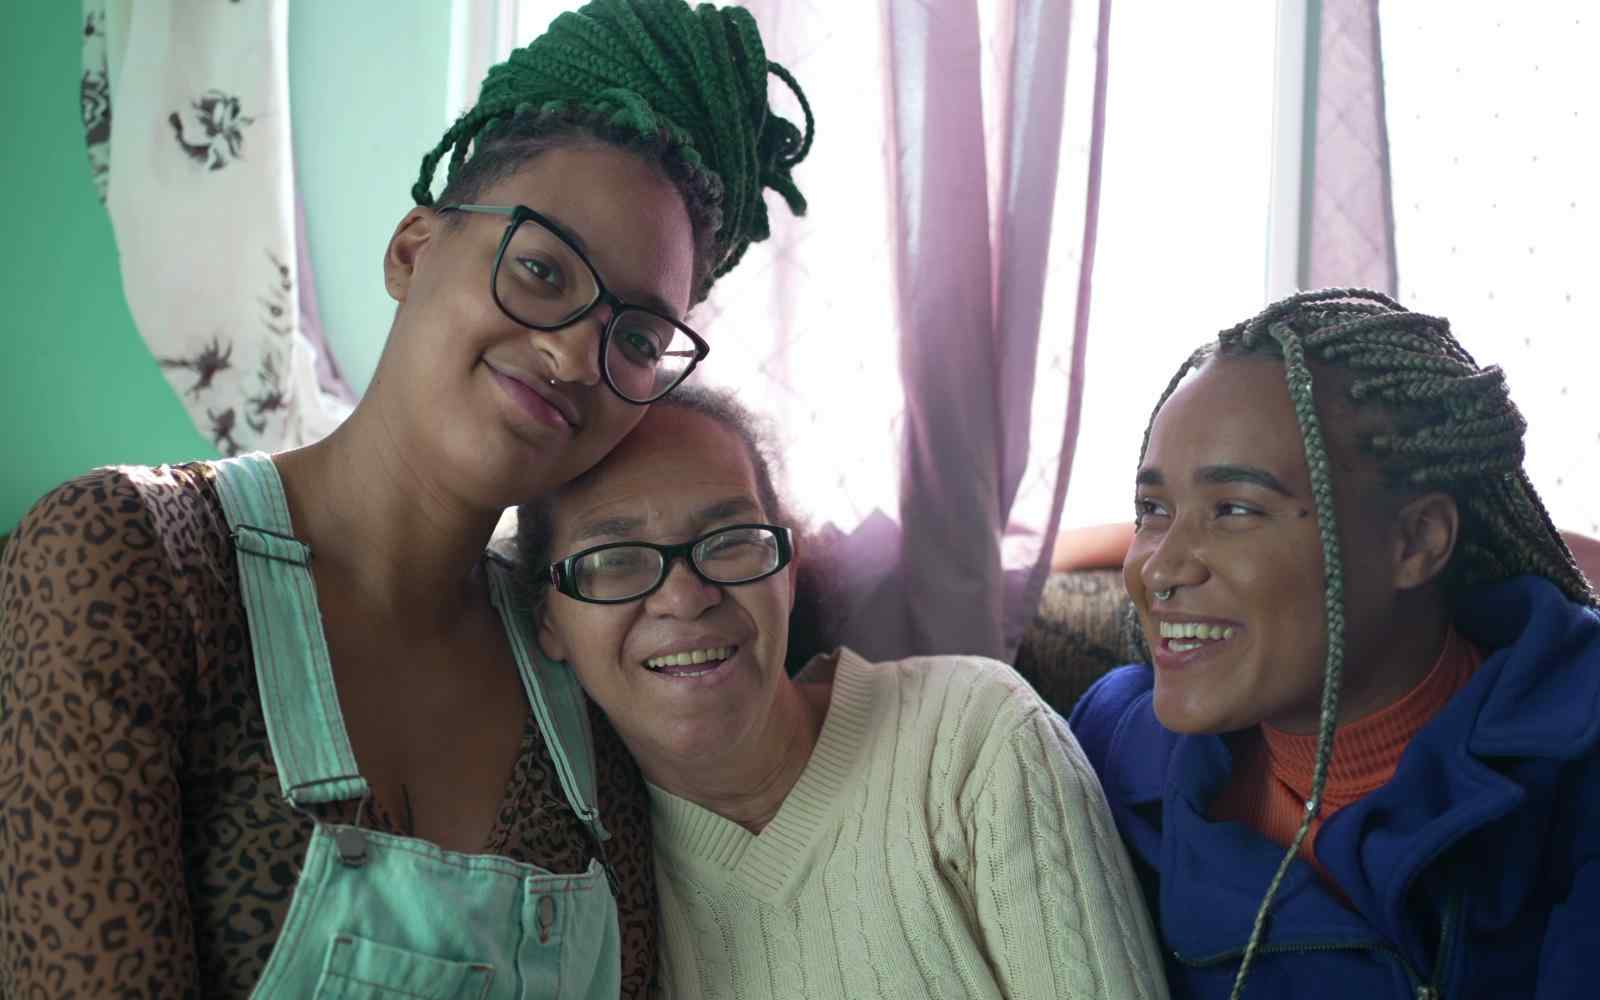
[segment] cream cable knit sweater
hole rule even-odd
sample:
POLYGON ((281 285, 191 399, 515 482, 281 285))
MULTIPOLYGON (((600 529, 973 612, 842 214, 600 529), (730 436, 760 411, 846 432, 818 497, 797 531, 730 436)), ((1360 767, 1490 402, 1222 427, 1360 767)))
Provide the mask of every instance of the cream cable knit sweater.
MULTIPOLYGON (((941 656, 874 665, 843 649, 837 657, 830 708, 812 757, 774 819, 759 835, 658 788, 651 787, 663 940, 662 974, 669 996, 688 998, 1163 998, 1167 995, 1155 938, 1135 879, 1096 778, 1064 723, 1008 666, 981 658, 941 656)), ((814 660, 808 675, 829 666, 814 660)))

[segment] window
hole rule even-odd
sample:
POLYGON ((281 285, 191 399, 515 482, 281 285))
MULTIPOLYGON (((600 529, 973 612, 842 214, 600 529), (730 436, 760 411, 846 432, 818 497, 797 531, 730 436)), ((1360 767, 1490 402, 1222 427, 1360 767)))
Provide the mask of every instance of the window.
POLYGON ((1586 0, 1526 5, 1453 5, 1445 18, 1434 5, 1386 2, 1380 5, 1400 291, 1407 306, 1448 316, 1458 337, 1479 362, 1502 365, 1513 397, 1529 423, 1526 466, 1557 526, 1600 535, 1600 427, 1590 385, 1600 369, 1600 292, 1594 279, 1596 234, 1600 232, 1600 67, 1600 17, 1586 0))
POLYGON ((1113 4, 1111 23, 1103 180, 1082 419, 1063 518, 1066 527, 1130 519, 1138 449, 1155 401, 1188 353, 1219 330, 1254 314, 1264 305, 1274 105, 1274 38, 1276 5, 1258 2, 1219 4, 1113 4))
POLYGON ((496 61, 502 60, 511 51, 526 44, 543 32, 550 22, 563 11, 578 9, 587 0, 500 0, 503 22, 502 37, 508 40, 496 61))

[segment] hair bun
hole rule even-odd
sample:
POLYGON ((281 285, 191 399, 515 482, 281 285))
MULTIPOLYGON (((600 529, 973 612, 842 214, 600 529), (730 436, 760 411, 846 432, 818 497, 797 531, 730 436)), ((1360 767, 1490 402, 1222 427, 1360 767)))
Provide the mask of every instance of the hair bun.
POLYGON ((808 155, 815 131, 811 108, 792 73, 767 59, 755 18, 744 8, 702 4, 693 10, 682 0, 593 0, 579 10, 561 13, 544 33, 488 72, 477 103, 449 131, 425 160, 413 193, 418 204, 432 204, 431 181, 438 161, 450 152, 449 174, 454 177, 474 140, 523 108, 567 108, 596 116, 610 125, 646 136, 663 136, 681 149, 687 163, 704 168, 720 188, 722 221, 717 231, 712 280, 735 267, 750 244, 771 235, 764 190, 775 190, 794 214, 804 214, 807 204, 792 176, 792 169, 808 155), (805 118, 803 129, 772 111, 768 99, 768 73, 784 82, 797 98, 805 118))

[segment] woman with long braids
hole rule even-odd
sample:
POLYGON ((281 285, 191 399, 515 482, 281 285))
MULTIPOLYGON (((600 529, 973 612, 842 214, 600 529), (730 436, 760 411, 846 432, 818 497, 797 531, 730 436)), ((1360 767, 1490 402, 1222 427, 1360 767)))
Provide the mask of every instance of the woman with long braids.
POLYGON ((1154 665, 1125 667, 1103 678, 1076 707, 1071 723, 1098 772, 1160 928, 1174 997, 1592 997, 1600 964, 1600 604, 1522 471, 1524 425, 1498 368, 1478 366, 1439 319, 1406 311, 1384 295, 1358 290, 1327 290, 1292 296, 1222 334, 1184 364, 1155 410, 1136 475, 1136 536, 1123 567, 1154 665))
POLYGON ((350 419, 327 439, 293 452, 166 467, 100 469, 50 492, 16 529, 0 573, 0 994, 9 997, 635 997, 649 993, 658 959, 647 797, 627 751, 566 670, 536 659, 530 614, 509 569, 484 552, 502 510, 564 484, 597 462, 709 352, 687 314, 768 228, 765 189, 804 211, 792 174, 812 137, 768 108, 769 73, 799 94, 795 80, 768 58, 749 12, 669 0, 594 0, 488 73, 479 100, 430 153, 381 263, 397 309, 374 380, 350 419), (448 163, 441 194, 432 195, 440 161, 448 163))

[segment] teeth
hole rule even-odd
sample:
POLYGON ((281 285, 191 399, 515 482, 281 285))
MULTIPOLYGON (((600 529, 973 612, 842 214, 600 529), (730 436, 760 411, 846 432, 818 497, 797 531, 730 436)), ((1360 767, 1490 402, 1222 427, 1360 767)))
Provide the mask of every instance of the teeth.
MULTIPOLYGON (((1162 638, 1171 639, 1195 639, 1205 641, 1225 640, 1232 638, 1237 631, 1235 627, 1192 622, 1182 623, 1159 622, 1159 633, 1162 638)), ((1194 648, 1191 644, 1185 648, 1194 648)))
POLYGON ((719 662, 730 657, 734 647, 724 646, 676 653, 652 658, 646 661, 645 666, 650 669, 657 670, 668 667, 697 665, 712 662, 719 662))

